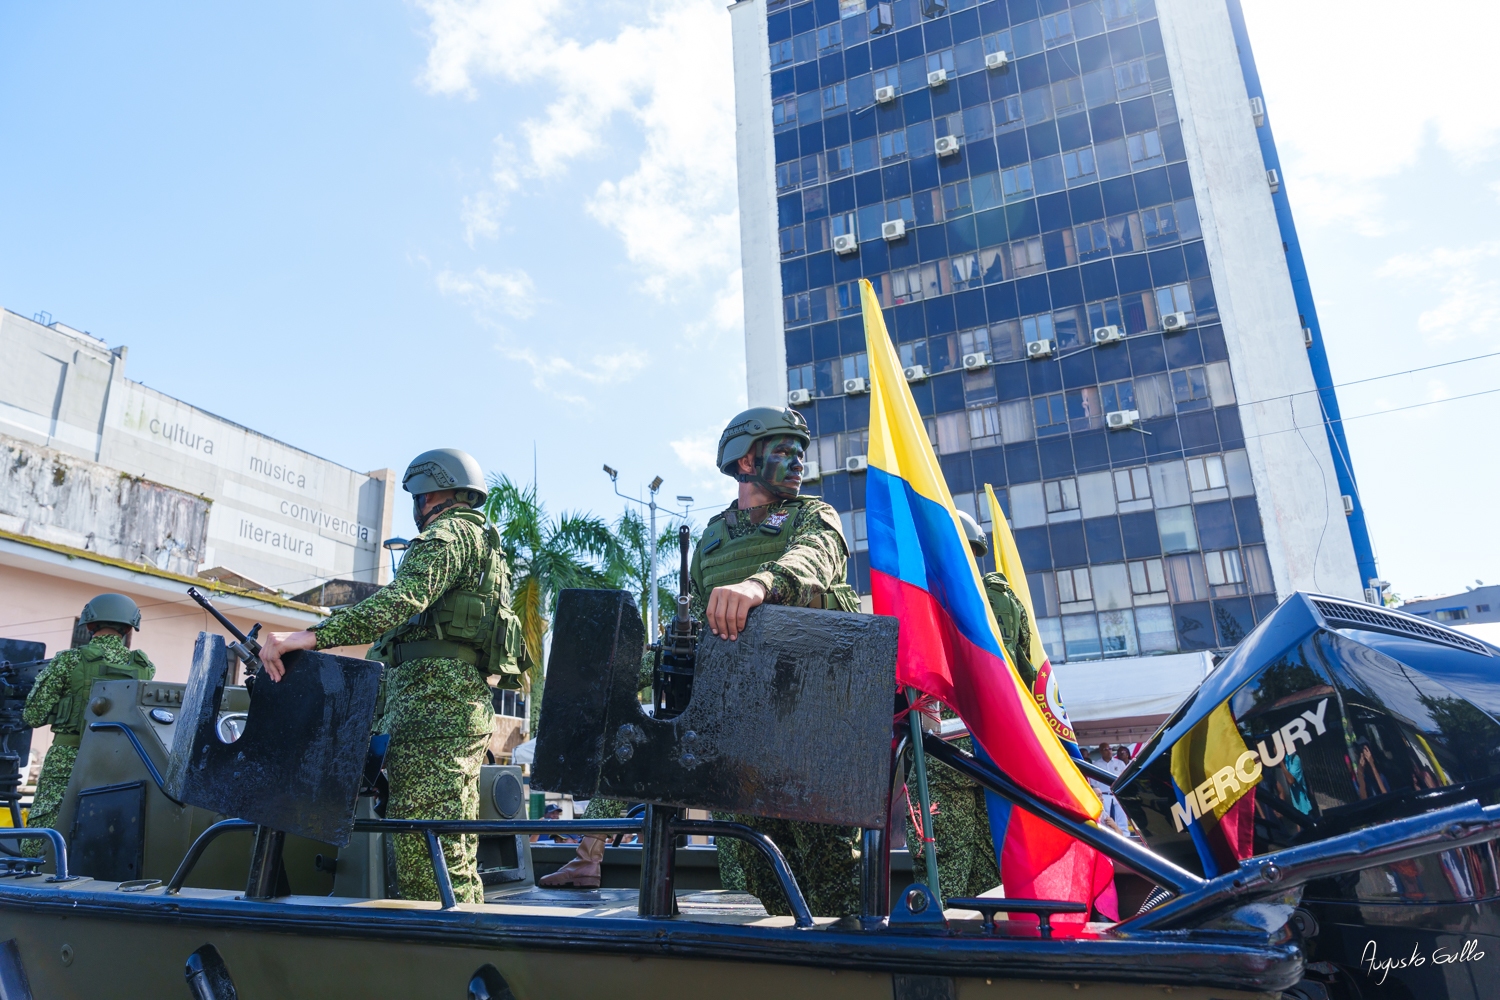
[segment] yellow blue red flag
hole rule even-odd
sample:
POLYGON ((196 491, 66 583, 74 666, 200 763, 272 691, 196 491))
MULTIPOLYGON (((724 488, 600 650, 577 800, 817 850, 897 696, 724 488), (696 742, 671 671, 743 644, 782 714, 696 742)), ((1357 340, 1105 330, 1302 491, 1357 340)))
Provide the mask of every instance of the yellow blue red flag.
POLYGON ((941 700, 963 717, 976 741, 1008 774, 1039 797, 1075 819, 1094 820, 1101 812, 1100 800, 1069 757, 1006 656, 997 625, 936 456, 885 327, 879 303, 868 280, 860 283, 871 383, 866 513, 874 613, 895 616, 900 622, 897 681, 941 700))

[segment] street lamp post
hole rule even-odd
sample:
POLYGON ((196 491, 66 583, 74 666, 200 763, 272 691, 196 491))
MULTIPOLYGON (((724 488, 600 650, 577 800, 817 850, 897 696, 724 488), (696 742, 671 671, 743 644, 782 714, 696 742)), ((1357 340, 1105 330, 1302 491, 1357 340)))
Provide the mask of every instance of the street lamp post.
POLYGON ((654 643, 657 639, 659 612, 658 606, 657 567, 656 495, 664 481, 661 476, 656 476, 648 486, 650 497, 649 503, 619 492, 617 481, 619 472, 606 464, 602 469, 610 476, 616 495, 633 502, 642 503, 649 508, 649 564, 648 579, 649 599, 648 640, 654 643))

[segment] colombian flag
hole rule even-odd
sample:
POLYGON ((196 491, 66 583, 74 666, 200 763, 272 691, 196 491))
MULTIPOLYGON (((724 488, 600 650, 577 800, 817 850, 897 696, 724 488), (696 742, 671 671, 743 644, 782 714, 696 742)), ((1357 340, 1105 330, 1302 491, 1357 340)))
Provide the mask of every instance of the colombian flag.
MULTIPOLYGON (((1103 855, 1022 809, 1010 808, 1008 821, 997 821, 997 808, 990 806, 991 827, 1000 846, 1000 868, 1008 896, 1065 899, 1091 903, 1105 916, 1118 920, 1118 907, 1112 862, 1103 855)), ((1082 756, 1061 700, 1058 685, 1037 628, 1032 626, 1028 660, 1037 670, 1032 696, 1054 733, 1071 754, 1082 756)), ((991 485, 985 484, 992 520, 996 566, 1007 578, 1031 621, 1036 622, 1035 610, 1016 543, 991 485)))
MULTIPOLYGON (((897 681, 939 699, 959 713, 980 745, 1018 782, 1068 815, 1086 821, 1099 817, 1101 802, 1068 756, 1005 655, 997 626, 937 459, 886 330, 879 303, 868 280, 860 282, 871 383, 866 514, 874 612, 899 619, 897 681)), ((1056 898, 1093 899, 1082 895, 1052 896, 1056 898)))

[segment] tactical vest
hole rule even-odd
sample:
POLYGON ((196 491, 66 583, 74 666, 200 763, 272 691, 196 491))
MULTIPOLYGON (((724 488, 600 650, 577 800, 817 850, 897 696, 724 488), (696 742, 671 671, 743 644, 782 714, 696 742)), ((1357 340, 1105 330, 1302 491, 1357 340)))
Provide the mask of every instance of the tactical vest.
POLYGON ((508 606, 509 583, 498 529, 477 512, 460 509, 453 516, 484 526, 489 554, 487 564, 476 589, 450 589, 425 610, 379 638, 370 651, 370 658, 379 659, 396 668, 412 660, 427 658, 456 659, 476 667, 481 673, 498 675, 500 688, 520 688, 524 669, 530 665, 526 657, 520 620, 508 606), (437 634, 437 639, 401 641, 417 628, 426 628, 437 634))
POLYGON ((86 710, 94 682, 102 680, 148 680, 154 677, 154 667, 145 653, 139 650, 132 650, 124 664, 110 661, 103 650, 90 644, 80 649, 77 663, 71 669, 67 685, 51 716, 55 744, 76 747, 80 745, 86 710))
MULTIPOLYGON (((699 542, 700 583, 706 594, 717 587, 738 584, 759 570, 761 565, 777 560, 790 545, 794 529, 805 508, 800 500, 788 501, 788 516, 776 522, 774 515, 739 538, 731 537, 724 513, 712 518, 699 542)), ((814 599, 813 607, 850 612, 859 612, 859 596, 847 583, 841 582, 814 599)))

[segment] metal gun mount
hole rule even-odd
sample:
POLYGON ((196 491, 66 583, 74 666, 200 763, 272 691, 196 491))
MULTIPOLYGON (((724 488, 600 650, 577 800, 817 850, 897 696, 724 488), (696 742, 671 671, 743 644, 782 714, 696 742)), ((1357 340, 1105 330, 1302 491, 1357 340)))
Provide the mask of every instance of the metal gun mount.
POLYGON ((199 634, 164 781, 166 793, 185 803, 254 822, 264 828, 341 846, 349 843, 356 797, 365 762, 381 667, 376 662, 315 652, 294 652, 285 657, 287 671, 281 681, 260 683, 253 688, 245 728, 236 741, 226 744, 219 734, 218 715, 229 673, 229 650, 222 636, 205 632, 199 634))
POLYGON ((686 708, 690 700, 701 624, 690 616, 690 579, 689 558, 691 534, 686 524, 679 527, 680 573, 676 615, 656 648, 656 667, 653 677, 653 695, 654 717, 663 720, 676 717, 686 708))
POLYGON ((671 720, 647 716, 635 695, 645 635, 632 597, 621 591, 564 590, 558 602, 532 785, 585 798, 601 795, 632 801, 873 828, 884 828, 890 791, 888 779, 897 623, 893 618, 766 605, 755 609, 736 642, 705 635, 698 645, 689 703, 671 720))

